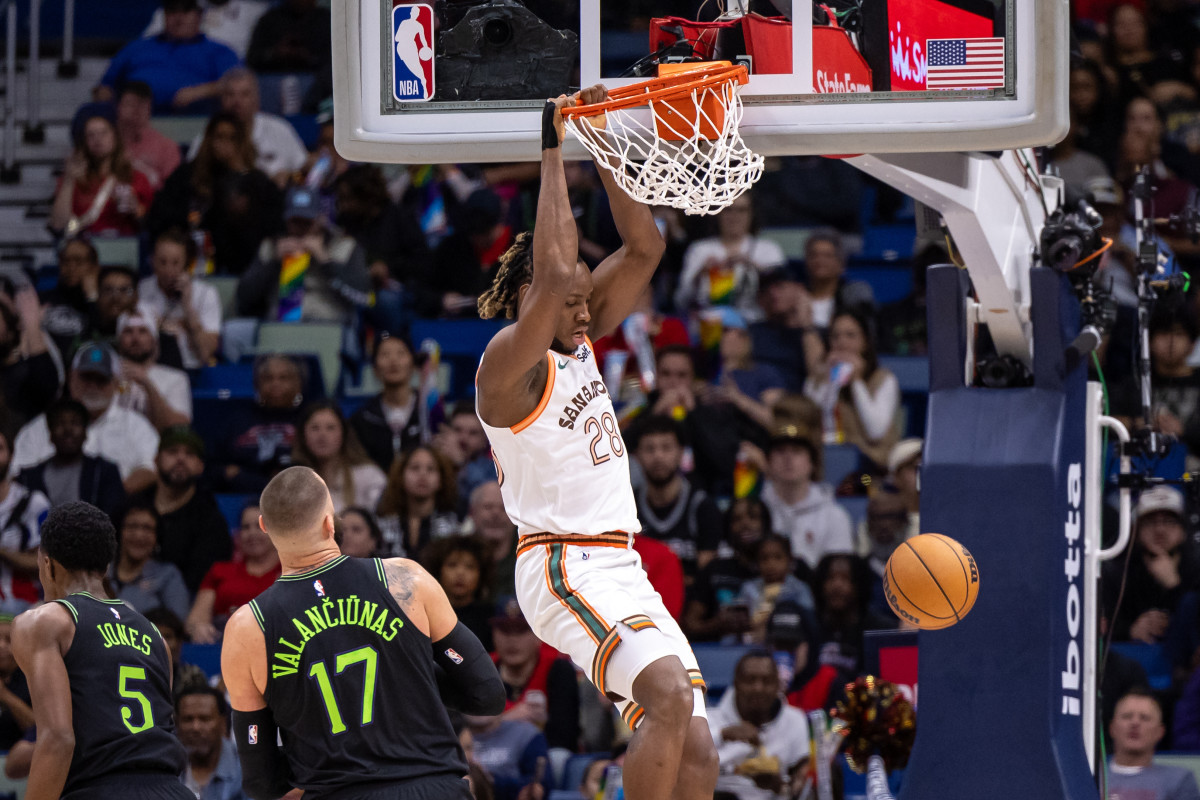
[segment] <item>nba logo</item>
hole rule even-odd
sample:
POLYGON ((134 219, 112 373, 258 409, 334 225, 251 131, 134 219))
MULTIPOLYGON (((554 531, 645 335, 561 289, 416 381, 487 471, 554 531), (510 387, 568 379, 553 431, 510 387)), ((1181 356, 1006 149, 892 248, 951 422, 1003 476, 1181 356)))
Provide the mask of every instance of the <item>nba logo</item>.
POLYGON ((313 587, 316 592, 317 596, 321 597, 325 597, 325 591, 322 584, 320 580, 314 580, 313 587))
POLYGON ((457 665, 461 665, 464 659, 452 648, 450 648, 445 651, 445 655, 454 663, 457 665))
POLYGON ((248 727, 248 742, 251 746, 257 744, 258 740, 258 727, 255 723, 248 727))
POLYGON ((393 48, 394 98, 398 101, 427 101, 434 95, 434 19, 432 6, 426 4, 396 5, 392 11, 393 48))

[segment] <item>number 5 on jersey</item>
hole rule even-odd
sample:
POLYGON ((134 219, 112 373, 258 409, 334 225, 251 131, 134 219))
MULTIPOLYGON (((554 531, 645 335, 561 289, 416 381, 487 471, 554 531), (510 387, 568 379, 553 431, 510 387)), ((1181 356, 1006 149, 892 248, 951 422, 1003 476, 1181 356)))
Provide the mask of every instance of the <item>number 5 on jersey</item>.
POLYGON ((132 721, 135 713, 131 707, 122 705, 121 713, 124 724, 132 734, 137 734, 154 727, 151 705, 145 694, 129 686, 129 681, 143 681, 147 680, 146 668, 122 665, 119 669, 119 695, 124 698, 137 701, 140 711, 142 720, 140 725, 134 725, 132 721))

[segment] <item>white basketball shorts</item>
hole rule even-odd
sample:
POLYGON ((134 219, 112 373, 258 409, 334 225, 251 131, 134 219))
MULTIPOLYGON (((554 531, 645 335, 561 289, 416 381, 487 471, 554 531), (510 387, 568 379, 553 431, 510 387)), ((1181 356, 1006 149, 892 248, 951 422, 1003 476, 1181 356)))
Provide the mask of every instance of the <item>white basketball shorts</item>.
POLYGON ((633 700, 633 682, 643 669, 660 658, 676 655, 686 669, 695 690, 693 716, 705 717, 703 680, 694 654, 678 623, 671 616, 645 574, 639 554, 631 548, 629 535, 620 532, 592 536, 549 534, 530 534, 520 538, 515 574, 518 603, 537 637, 571 658, 599 690, 615 702, 625 722, 634 730, 643 717, 643 708, 633 700))

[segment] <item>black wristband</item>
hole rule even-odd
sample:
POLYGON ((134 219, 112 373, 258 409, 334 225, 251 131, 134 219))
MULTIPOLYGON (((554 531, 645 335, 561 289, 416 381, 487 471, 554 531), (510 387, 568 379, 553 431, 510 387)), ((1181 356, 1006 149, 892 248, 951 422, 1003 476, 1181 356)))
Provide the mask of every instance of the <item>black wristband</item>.
POLYGON ((556 110, 556 106, 554 100, 547 100, 543 110, 542 121, 542 150, 559 148, 560 143, 554 123, 554 119, 556 110))

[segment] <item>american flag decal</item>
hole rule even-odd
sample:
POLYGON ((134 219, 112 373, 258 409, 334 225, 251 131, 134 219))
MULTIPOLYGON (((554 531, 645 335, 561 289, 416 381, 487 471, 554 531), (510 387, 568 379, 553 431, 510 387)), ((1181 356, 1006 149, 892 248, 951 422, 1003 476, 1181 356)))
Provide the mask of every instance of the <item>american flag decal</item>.
POLYGON ((931 39, 926 41, 927 65, 926 88, 930 90, 1003 88, 1005 81, 1005 40, 1001 38, 979 38, 975 39, 931 39))

